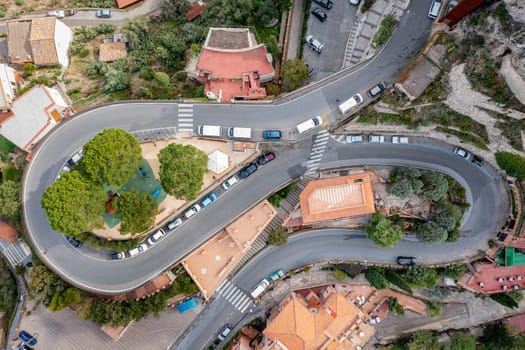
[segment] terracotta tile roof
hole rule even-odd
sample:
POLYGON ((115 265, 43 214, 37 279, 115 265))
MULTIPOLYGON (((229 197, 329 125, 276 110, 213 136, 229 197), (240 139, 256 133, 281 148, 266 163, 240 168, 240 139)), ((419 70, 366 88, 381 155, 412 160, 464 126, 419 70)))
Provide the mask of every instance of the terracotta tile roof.
POLYGON ((305 299, 300 294, 292 293, 284 302, 281 306, 279 312, 269 323, 263 332, 266 337, 282 344, 288 349, 301 350, 312 350, 327 346, 345 333, 360 318, 360 312, 355 306, 348 302, 345 297, 329 287, 323 291, 324 295, 319 296, 324 302, 318 307, 309 308, 305 299))
POLYGON ((121 9, 129 6, 139 2, 143 0, 117 0, 117 4, 119 9, 121 9))
POLYGON ((211 79, 241 79, 244 73, 257 71, 259 76, 270 74, 274 71, 272 65, 268 60, 266 48, 262 44, 255 47, 241 51, 235 52, 229 52, 206 48, 202 49, 197 65, 197 69, 201 71, 210 72, 211 79))
POLYGON ((188 273, 199 287, 205 298, 209 298, 220 284, 234 268, 240 260, 242 256, 251 246, 251 244, 259 235, 276 214, 275 209, 267 201, 263 201, 250 210, 193 252, 181 262, 188 273))
POLYGON ((15 240, 17 236, 16 229, 8 224, 4 222, 0 221, 0 238, 4 240, 9 243, 14 243, 15 240))
POLYGON ((32 62, 32 55, 30 42, 29 38, 31 29, 31 19, 7 21, 7 34, 8 55, 12 63, 22 62, 32 62))
POLYGON ((205 3, 201 1, 198 1, 193 4, 193 5, 188 11, 186 14, 186 18, 191 21, 192 20, 199 16, 204 10, 206 7, 206 3, 205 3))
POLYGON ((340 218, 369 214, 375 212, 372 187, 370 181, 370 175, 366 173, 352 175, 313 181, 309 182, 308 184, 300 195, 300 202, 303 221, 305 224, 322 221, 332 220, 340 218))
POLYGON ((121 58, 126 58, 127 54, 126 46, 124 42, 112 42, 108 43, 101 43, 99 50, 99 60, 104 62, 108 62, 117 60, 121 58))
POLYGON ((54 37, 55 35, 56 17, 43 17, 41 18, 33 18, 31 26, 30 41, 33 60, 36 65, 55 65, 59 64, 54 37))
POLYGON ((486 294, 500 293, 506 290, 513 290, 517 285, 517 289, 525 289, 525 265, 520 265, 508 267, 502 266, 494 266, 490 264, 481 264, 476 266, 477 272, 473 275, 469 273, 465 274, 460 280, 460 284, 471 290, 481 293, 486 294), (498 278, 504 279, 499 283, 498 278), (503 289, 505 285, 507 289, 503 289))

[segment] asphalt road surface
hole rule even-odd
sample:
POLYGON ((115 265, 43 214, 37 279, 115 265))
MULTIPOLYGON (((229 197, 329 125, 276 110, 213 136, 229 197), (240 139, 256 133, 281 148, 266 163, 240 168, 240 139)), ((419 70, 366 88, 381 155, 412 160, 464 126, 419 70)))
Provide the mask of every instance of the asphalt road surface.
MULTIPOLYGON (((177 103, 155 101, 122 103, 103 106, 80 113, 74 118, 59 125, 39 146, 26 170, 23 186, 23 211, 30 238, 37 253, 49 267, 69 282, 83 289, 97 293, 113 295, 132 290, 163 271, 249 208, 288 180, 304 174, 313 135, 292 146, 276 146, 277 159, 259 170, 252 176, 219 198, 215 204, 197 215, 142 255, 121 261, 111 261, 108 256, 94 255, 76 250, 66 243, 62 235, 51 230, 40 205, 42 192, 54 181, 64 162, 87 141, 105 128, 116 127, 131 131, 178 126, 180 110, 177 103)), ((249 126, 259 129, 283 129, 287 138, 297 141, 298 135, 293 129, 297 123, 317 115, 322 115, 327 126, 343 118, 336 110, 336 100, 342 100, 359 91, 364 92, 378 80, 392 81, 426 42, 432 23, 426 16, 429 1, 413 1, 408 13, 404 15, 392 40, 376 58, 353 73, 320 83, 315 89, 291 101, 268 105, 231 105, 199 104, 193 105, 193 128, 200 124, 215 124, 227 126, 249 126)), ((485 239, 479 232, 486 232, 497 223, 485 222, 500 212, 506 215, 508 208, 507 201, 502 199, 501 203, 483 196, 484 191, 493 196, 501 195, 505 190, 501 183, 473 179, 470 183, 470 173, 485 173, 466 162, 456 164, 456 158, 449 152, 433 152, 426 148, 402 148, 384 144, 372 147, 360 146, 339 146, 342 150, 327 152, 321 163, 354 164, 393 164, 399 161, 408 163, 414 161, 429 168, 448 172, 469 188, 473 199, 470 217, 485 218, 479 222, 472 220, 465 222, 465 234, 479 237, 480 243, 485 239)), ((369 240, 368 244, 372 250, 374 245, 369 240)), ((448 259, 456 258, 449 254, 448 259)), ((394 256, 396 251, 389 251, 394 256)))

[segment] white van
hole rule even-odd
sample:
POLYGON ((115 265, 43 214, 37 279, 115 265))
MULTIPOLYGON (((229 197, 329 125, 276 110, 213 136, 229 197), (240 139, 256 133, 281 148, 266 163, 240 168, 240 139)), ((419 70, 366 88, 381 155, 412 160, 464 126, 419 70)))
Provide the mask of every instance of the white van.
POLYGON ((321 125, 322 124, 322 120, 320 116, 317 116, 313 118, 299 124, 296 127, 299 134, 303 134, 321 125))
POLYGON ((251 128, 237 127, 233 127, 229 128, 227 133, 229 138, 236 138, 251 139, 252 135, 252 130, 251 128))
POLYGON ((362 97, 359 93, 354 95, 350 98, 339 105, 338 107, 342 114, 344 115, 355 107, 363 102, 363 98, 362 97))
POLYGON ((270 282, 268 279, 265 278, 259 282, 256 286, 250 293, 253 298, 256 299, 269 287, 271 283, 270 282))
POLYGON ((221 137, 222 135, 222 128, 221 126, 211 125, 202 125, 197 127, 197 132, 199 136, 214 137, 221 137))
POLYGON ((439 14, 442 3, 442 0, 433 0, 430 7, 428 14, 428 17, 432 19, 436 19, 439 14))

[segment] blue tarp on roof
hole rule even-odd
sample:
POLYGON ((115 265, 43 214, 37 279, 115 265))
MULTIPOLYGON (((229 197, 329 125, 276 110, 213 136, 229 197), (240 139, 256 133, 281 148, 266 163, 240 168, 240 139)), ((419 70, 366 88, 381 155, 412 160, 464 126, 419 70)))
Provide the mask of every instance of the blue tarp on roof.
POLYGON ((195 307, 196 307, 196 303, 194 298, 193 298, 191 299, 190 299, 177 305, 177 308, 180 313, 183 313, 190 310, 195 307))

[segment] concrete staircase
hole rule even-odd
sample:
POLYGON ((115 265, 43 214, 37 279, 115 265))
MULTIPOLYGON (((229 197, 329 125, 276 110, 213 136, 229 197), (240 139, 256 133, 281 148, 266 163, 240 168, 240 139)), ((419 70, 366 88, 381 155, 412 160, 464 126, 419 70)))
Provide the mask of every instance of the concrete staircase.
POLYGON ((297 182, 296 190, 290 192, 286 198, 281 201, 280 206, 277 210, 277 214, 252 244, 251 247, 235 267, 230 274, 230 276, 234 276, 244 265, 248 261, 259 252, 265 248, 267 244, 266 242, 270 233, 282 225, 284 221, 297 206, 299 202, 299 196, 309 181, 306 177, 297 182))

